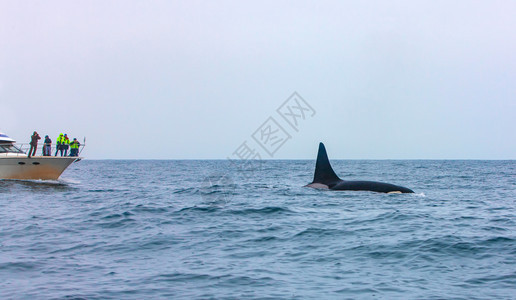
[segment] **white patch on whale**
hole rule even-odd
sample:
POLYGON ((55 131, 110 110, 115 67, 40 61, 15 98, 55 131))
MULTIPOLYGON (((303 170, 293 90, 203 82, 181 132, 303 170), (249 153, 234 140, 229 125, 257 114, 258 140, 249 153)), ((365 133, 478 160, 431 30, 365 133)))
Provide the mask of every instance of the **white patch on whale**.
POLYGON ((312 183, 307 185, 304 187, 309 187, 319 189, 329 189, 329 186, 321 183, 312 183))

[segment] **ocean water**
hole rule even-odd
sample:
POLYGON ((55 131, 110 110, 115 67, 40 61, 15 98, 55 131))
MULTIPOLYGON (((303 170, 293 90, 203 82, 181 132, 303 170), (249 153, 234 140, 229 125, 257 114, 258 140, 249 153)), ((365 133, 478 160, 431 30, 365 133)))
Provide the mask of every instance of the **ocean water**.
POLYGON ((516 161, 331 161, 340 178, 383 181, 412 188, 416 194, 384 194, 369 192, 329 191, 303 188, 313 177, 314 161, 264 161, 258 170, 240 171, 228 161, 84 161, 71 165, 58 182, 0 180, 0 299, 516 299, 516 161))

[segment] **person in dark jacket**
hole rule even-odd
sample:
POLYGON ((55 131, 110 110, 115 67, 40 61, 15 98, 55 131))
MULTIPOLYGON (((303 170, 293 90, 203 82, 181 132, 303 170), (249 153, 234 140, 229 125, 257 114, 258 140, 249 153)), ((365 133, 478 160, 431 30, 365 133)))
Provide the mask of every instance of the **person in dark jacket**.
POLYGON ((37 149, 38 141, 38 140, 42 138, 39 135, 35 130, 32 136, 31 135, 30 149, 28 153, 28 157, 30 158, 35 155, 37 149))
POLYGON ((52 142, 48 135, 45 136, 45 137, 43 149, 43 156, 51 156, 51 146, 52 142))

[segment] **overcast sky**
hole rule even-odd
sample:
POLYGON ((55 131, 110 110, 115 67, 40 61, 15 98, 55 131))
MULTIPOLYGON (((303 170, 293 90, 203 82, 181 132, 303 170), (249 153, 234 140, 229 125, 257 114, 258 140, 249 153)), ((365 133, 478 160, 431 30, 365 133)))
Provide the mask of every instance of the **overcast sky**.
POLYGON ((332 159, 516 159, 516 1, 127 1, 0 1, 0 130, 20 142, 27 143, 33 130, 55 139, 61 131, 88 143, 82 155, 92 159, 221 159, 252 153, 264 158, 287 159, 315 159, 318 143, 324 141, 332 159))

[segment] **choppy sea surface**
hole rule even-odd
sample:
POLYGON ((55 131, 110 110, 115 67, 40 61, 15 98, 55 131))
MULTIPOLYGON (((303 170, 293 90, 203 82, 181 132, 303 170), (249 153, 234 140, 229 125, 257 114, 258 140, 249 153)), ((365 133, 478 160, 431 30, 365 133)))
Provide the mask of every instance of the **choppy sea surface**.
POLYGON ((84 160, 72 165, 57 182, 0 180, 0 299, 516 299, 516 161, 331 161, 335 170, 343 179, 359 179, 389 182, 413 189, 416 194, 385 194, 365 192, 315 190, 302 186, 312 181, 315 161, 265 161, 258 170, 239 170, 229 161, 120 161, 100 161, 84 160))

